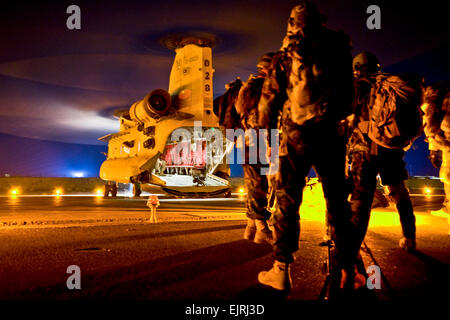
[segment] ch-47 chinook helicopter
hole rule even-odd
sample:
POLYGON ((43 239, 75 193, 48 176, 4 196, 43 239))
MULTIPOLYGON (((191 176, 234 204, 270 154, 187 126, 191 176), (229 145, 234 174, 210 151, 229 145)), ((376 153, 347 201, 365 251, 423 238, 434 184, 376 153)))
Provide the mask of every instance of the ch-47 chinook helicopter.
POLYGON ((212 78, 213 74, 211 41, 199 38, 190 37, 177 40, 173 46, 176 53, 171 72, 168 92, 162 89, 153 90, 143 99, 132 104, 129 110, 115 112, 120 122, 119 132, 106 135, 98 140, 108 142, 107 160, 102 163, 100 170, 100 178, 106 181, 105 196, 111 192, 114 197, 117 193, 117 183, 132 183, 135 187, 135 195, 140 195, 140 189, 150 192, 162 192, 179 196, 217 196, 230 194, 230 185, 227 179, 229 175, 229 168, 223 161, 227 148, 223 147, 227 139, 223 138, 222 148, 209 148, 212 143, 218 144, 214 134, 221 133, 217 117, 213 112, 213 87, 212 78))

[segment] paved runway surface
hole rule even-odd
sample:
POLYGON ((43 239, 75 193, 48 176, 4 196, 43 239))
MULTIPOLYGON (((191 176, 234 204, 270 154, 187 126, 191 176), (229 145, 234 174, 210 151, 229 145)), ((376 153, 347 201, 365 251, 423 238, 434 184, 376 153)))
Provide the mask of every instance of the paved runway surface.
MULTIPOLYGON (((317 300, 324 283, 326 275, 321 272, 327 249, 319 246, 324 233, 324 214, 310 207, 302 217, 302 230, 299 250, 292 268, 294 286, 287 297, 256 283, 258 271, 270 269, 272 262, 270 244, 259 245, 242 239, 245 223, 245 198, 188 200, 184 199, 162 199, 158 214, 160 223, 150 224, 145 221, 146 214, 145 199, 107 199, 92 197, 1 197, 0 202, 0 299, 84 299, 115 298, 165 300, 206 300, 257 299, 261 301, 278 299, 299 300, 317 300), (69 290, 65 282, 69 276, 66 272, 69 265, 78 265, 81 270, 81 290, 69 290)), ((375 298, 380 300, 406 298, 448 298, 447 288, 450 259, 450 246, 447 219, 430 215, 429 210, 437 209, 442 205, 443 196, 429 197, 413 197, 417 222, 418 252, 410 254, 398 249, 398 241, 401 236, 398 214, 391 208, 376 209, 373 213, 362 256, 366 265, 377 264, 382 270, 382 290, 375 290, 375 298)))
MULTIPOLYGON (((147 199, 143 197, 138 199, 126 197, 108 198, 89 196, 20 196, 16 197, 0 197, 0 225, 9 226, 16 225, 37 226, 42 225, 51 226, 86 223, 118 223, 142 221, 148 218, 149 210, 146 206, 147 199)), ((182 199, 160 198, 161 205, 158 209, 158 217, 161 222, 194 220, 217 219, 223 220, 228 219, 240 219, 244 217, 245 197, 235 198, 203 199, 182 199)))

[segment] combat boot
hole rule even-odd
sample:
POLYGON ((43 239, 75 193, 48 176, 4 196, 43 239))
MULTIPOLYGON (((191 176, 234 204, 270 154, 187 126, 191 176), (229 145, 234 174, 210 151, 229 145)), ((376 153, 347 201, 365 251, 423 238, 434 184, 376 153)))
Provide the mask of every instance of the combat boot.
POLYGON ((366 286, 366 278, 363 274, 359 273, 357 266, 355 266, 354 271, 354 273, 349 275, 349 274, 346 270, 342 269, 341 274, 341 281, 340 288, 342 289, 346 288, 348 283, 352 283, 354 291, 355 290, 366 286))
POLYGON ((273 267, 268 271, 263 271, 258 274, 258 281, 263 284, 271 287, 278 290, 289 291, 292 286, 292 283, 289 264, 283 263, 275 260, 273 267))
POLYGON ((247 225, 245 230, 244 233, 244 239, 249 240, 253 240, 255 237, 256 232, 256 228, 255 219, 250 219, 250 217, 247 221, 247 225))
POLYGON ((404 237, 400 239, 399 243, 399 247, 409 252, 415 251, 416 247, 416 241, 417 240, 404 237))
POLYGON ((269 228, 267 222, 264 220, 260 220, 256 219, 255 221, 256 229, 256 233, 254 237, 254 242, 260 244, 266 241, 271 244, 273 243, 273 239, 272 232, 269 228))

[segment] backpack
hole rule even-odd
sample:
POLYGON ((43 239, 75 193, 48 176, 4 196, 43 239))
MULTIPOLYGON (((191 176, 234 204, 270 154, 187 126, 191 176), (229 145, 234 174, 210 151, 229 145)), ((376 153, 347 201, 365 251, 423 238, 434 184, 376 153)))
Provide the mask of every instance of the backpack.
POLYGON ((450 142, 446 137, 446 132, 450 131, 448 127, 450 122, 450 84, 445 82, 439 82, 429 86, 425 89, 423 98, 424 106, 423 104, 424 118, 424 129, 427 139, 432 139, 434 144, 440 148, 450 148, 450 142))
POLYGON ((258 105, 261 95, 263 84, 265 79, 262 77, 256 77, 252 75, 242 86, 237 99, 235 105, 236 110, 245 128, 258 128, 258 105))
POLYGON ((369 118, 369 128, 368 135, 371 140, 383 147, 391 149, 404 149, 409 147, 422 132, 422 117, 423 113, 420 108, 422 100, 422 78, 414 75, 395 75, 381 74, 375 77, 376 82, 371 91, 369 118))
POLYGON ((219 119, 219 124, 227 129, 235 129, 240 126, 240 117, 236 110, 235 105, 240 89, 243 85, 241 80, 238 78, 232 82, 227 85, 227 91, 221 96, 217 97, 214 101, 214 112, 219 119))
MULTIPOLYGON (((290 112, 288 116, 292 122, 298 125, 303 125, 308 121, 319 121, 323 119, 337 123, 350 115, 353 96, 353 85, 352 62, 350 39, 345 33, 322 28, 315 37, 294 37, 290 39, 286 49, 281 54, 279 63, 286 74, 286 83, 281 84, 286 88, 288 99, 286 107, 290 112)), ((278 62, 276 54, 272 63, 277 66, 278 62)))

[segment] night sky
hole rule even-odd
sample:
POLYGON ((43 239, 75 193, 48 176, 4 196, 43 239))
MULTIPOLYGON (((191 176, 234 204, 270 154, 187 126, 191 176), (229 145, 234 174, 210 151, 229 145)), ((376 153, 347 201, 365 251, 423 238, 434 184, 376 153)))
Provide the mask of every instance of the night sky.
MULTIPOLYGON (((214 97, 224 93, 224 85, 238 76, 245 80, 254 71, 257 58, 266 52, 277 50, 281 44, 290 10, 298 1, 164 1, 60 1, 56 2, 34 1, 18 1, 2 6, 0 36, 2 44, 0 54, 0 174, 35 176, 72 176, 81 172, 86 176, 97 176, 106 146, 96 139, 104 135, 118 130, 118 122, 111 116, 114 109, 127 108, 155 88, 167 89, 174 52, 161 46, 161 38, 184 32, 206 34, 216 37, 217 43, 213 50, 214 82, 214 97), (66 8, 74 3, 81 8, 81 30, 68 30, 66 26, 66 8)), ((327 19, 327 25, 332 29, 345 31, 352 39, 354 55, 362 51, 370 51, 377 54, 385 72, 420 72, 428 84, 441 80, 449 80, 450 62, 449 27, 447 13, 440 1, 413 2, 408 1, 328 1, 315 1, 327 19), (375 3, 381 7, 381 30, 369 30, 366 26, 366 7, 375 3)), ((405 158, 410 175, 438 175, 427 159, 427 145, 422 138, 417 140, 405 158)), ((242 171, 233 166, 233 175, 239 175, 242 171)))

